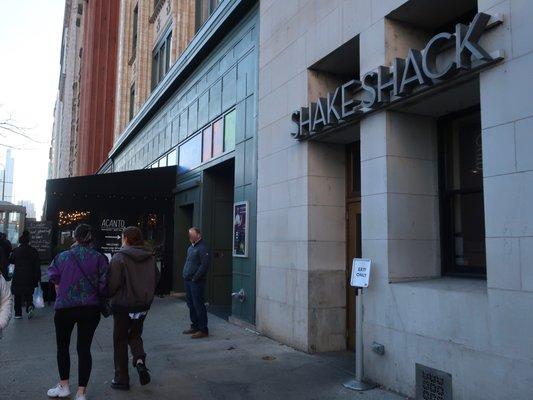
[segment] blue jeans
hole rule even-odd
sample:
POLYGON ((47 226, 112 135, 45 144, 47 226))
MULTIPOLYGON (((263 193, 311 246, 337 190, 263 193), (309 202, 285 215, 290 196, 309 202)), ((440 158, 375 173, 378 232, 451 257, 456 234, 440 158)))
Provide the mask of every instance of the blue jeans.
POLYGON ((190 312, 191 328, 208 334, 207 322, 208 323, 207 313, 204 296, 206 281, 185 281, 186 295, 187 304, 190 312))

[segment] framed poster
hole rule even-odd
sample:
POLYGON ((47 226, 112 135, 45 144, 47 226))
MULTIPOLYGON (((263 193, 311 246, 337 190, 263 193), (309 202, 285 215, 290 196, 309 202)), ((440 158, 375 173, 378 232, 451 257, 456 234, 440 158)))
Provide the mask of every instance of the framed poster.
POLYGON ((248 257, 248 217, 249 205, 248 201, 234 203, 233 210, 233 257, 248 257))

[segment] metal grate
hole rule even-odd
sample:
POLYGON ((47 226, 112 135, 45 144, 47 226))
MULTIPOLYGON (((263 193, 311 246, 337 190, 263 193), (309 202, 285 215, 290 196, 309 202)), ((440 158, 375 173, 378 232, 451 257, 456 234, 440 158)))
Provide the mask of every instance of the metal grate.
POLYGON ((448 373, 431 368, 420 364, 416 364, 416 400, 452 400, 452 375, 448 373))

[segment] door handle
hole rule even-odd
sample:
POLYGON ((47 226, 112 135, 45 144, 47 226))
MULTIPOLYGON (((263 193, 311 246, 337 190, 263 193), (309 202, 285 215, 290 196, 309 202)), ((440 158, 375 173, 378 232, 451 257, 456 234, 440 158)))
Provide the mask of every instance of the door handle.
POLYGON ((243 288, 242 288, 238 291, 240 292, 234 292, 230 295, 237 300, 242 303, 246 300, 246 294, 243 288))

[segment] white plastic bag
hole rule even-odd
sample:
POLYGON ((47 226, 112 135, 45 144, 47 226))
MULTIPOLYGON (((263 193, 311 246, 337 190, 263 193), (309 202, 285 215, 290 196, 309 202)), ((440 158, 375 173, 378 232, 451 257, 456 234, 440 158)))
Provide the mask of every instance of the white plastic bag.
POLYGON ((33 295, 33 303, 36 308, 44 308, 45 306, 44 302, 43 293, 42 289, 39 286, 35 288, 33 295))

